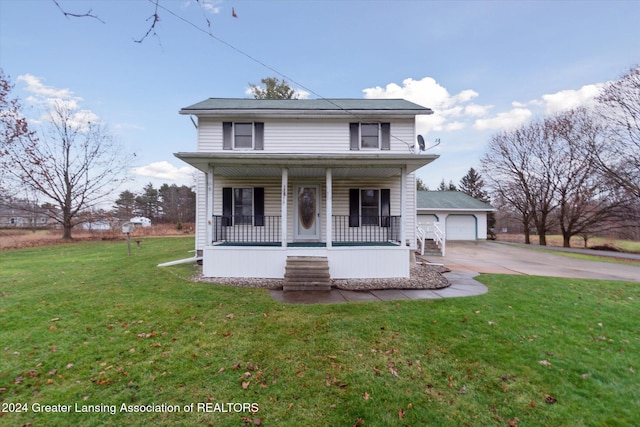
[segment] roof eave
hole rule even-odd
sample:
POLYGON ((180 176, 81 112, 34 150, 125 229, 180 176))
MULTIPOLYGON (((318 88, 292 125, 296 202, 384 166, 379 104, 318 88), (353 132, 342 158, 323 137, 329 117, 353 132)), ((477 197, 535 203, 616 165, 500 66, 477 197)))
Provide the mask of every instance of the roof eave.
POLYGON ((364 167, 406 167, 408 174, 415 171, 437 159, 439 155, 395 154, 354 154, 350 153, 329 155, 324 153, 283 154, 279 153, 214 153, 192 152, 180 152, 173 155, 178 158, 203 172, 208 172, 208 165, 242 165, 259 167, 266 165, 282 167, 305 167, 355 167, 361 161, 364 167))
POLYGON ((260 117, 315 117, 319 118, 330 117, 345 117, 352 116, 356 117, 367 116, 400 117, 404 117, 411 118, 417 115, 432 115, 434 110, 428 109, 402 110, 387 110, 383 109, 371 110, 325 110, 321 109, 315 110, 291 109, 190 109, 187 108, 179 110, 179 114, 186 115, 194 115, 200 117, 235 117, 239 116, 260 117))

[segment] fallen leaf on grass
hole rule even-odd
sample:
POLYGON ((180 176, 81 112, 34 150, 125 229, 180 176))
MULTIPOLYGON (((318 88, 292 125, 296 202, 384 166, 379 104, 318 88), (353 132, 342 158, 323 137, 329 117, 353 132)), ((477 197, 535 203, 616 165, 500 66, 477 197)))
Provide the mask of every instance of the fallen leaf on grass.
POLYGON ((546 395, 545 398, 546 403, 551 404, 553 404, 557 402, 557 399, 554 397, 550 395, 546 395))
POLYGON ((551 366, 551 363, 549 361, 545 360, 543 360, 539 361, 540 364, 544 366, 551 366))
POLYGON ((403 419, 405 414, 402 408, 401 407, 398 411, 398 417, 401 421, 403 419))
POLYGON ((249 387, 250 383, 249 381, 244 381, 246 382, 242 382, 242 388, 246 390, 249 387))
POLYGON ((236 316, 232 313, 229 314, 224 317, 231 319, 232 319, 236 316))
POLYGON ((363 398, 365 400, 369 400, 370 396, 371 395, 367 392, 365 392, 363 398))

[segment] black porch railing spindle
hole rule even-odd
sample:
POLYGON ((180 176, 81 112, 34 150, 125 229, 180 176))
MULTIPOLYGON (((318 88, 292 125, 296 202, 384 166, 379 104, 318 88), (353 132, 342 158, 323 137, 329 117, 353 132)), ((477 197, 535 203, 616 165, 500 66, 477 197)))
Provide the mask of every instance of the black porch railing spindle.
MULTIPOLYGON (((245 244, 253 243, 274 245, 281 243, 281 216, 233 216, 229 217, 214 215, 212 223, 212 243, 223 242, 245 244)), ((357 227, 353 218, 348 215, 333 215, 332 220, 332 243, 384 243, 393 242, 398 243, 400 239, 400 232, 401 216, 382 216, 378 217, 364 216, 358 218, 357 227)))

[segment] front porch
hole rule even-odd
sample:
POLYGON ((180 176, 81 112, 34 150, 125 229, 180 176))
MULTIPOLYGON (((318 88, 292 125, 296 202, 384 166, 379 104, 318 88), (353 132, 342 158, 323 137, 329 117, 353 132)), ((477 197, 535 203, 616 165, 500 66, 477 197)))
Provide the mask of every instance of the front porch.
POLYGON ((235 277, 241 271, 243 277, 269 278, 283 278, 288 257, 320 257, 328 259, 330 278, 409 277, 409 248, 402 248, 400 240, 401 216, 369 217, 361 217, 355 218, 348 215, 332 215, 331 239, 327 242, 326 237, 319 241, 281 241, 282 218, 278 216, 245 216, 237 218, 214 215, 213 220, 212 245, 205 248, 203 255, 203 275, 211 277, 235 277), (357 227, 349 227, 350 222, 364 225, 357 227))
POLYGON ((288 257, 320 257, 328 259, 331 279, 409 277, 410 252, 415 246, 414 222, 415 218, 415 183, 413 172, 433 159, 415 155, 349 155, 309 156, 256 153, 221 153, 205 155, 189 153, 178 156, 206 173, 202 182, 199 228, 204 239, 198 248, 203 257, 203 276, 211 277, 283 278, 288 257))

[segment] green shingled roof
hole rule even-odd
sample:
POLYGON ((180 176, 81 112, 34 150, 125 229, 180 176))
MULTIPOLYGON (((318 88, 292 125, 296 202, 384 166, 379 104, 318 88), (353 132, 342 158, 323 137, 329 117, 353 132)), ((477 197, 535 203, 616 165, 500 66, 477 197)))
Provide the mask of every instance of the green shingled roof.
POLYGON ((182 114, 192 114, 193 112, 220 111, 228 110, 233 111, 250 111, 261 110, 284 111, 322 111, 326 112, 355 111, 390 111, 414 114, 431 114, 433 110, 402 99, 297 99, 262 99, 240 98, 210 98, 180 110, 182 114))
POLYGON ((417 210, 466 210, 489 211, 495 210, 492 206, 468 195, 460 191, 417 191, 417 210))

